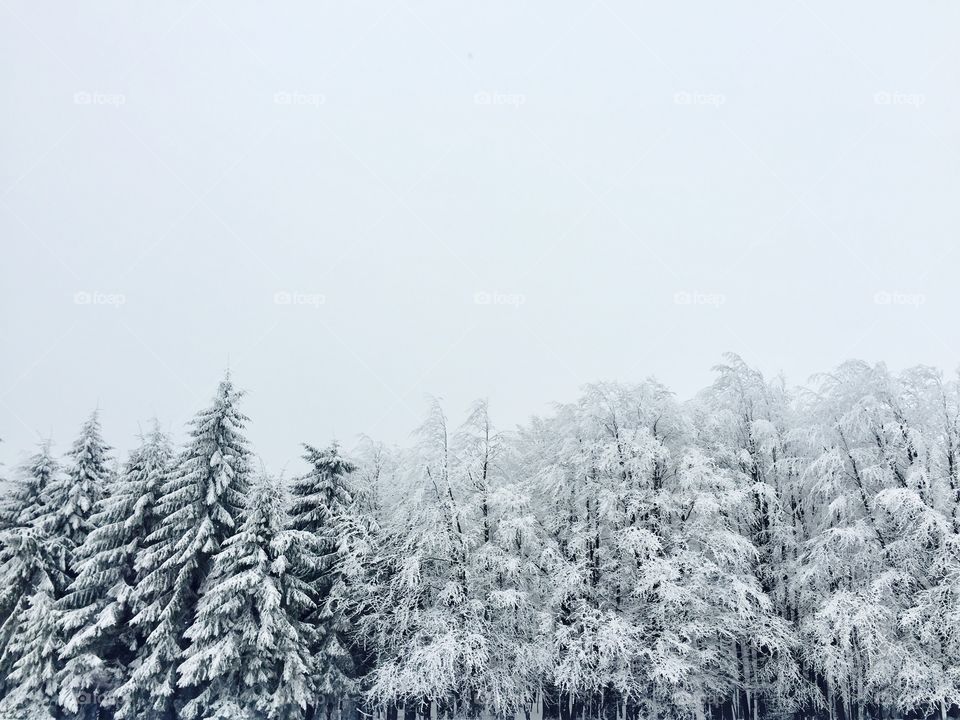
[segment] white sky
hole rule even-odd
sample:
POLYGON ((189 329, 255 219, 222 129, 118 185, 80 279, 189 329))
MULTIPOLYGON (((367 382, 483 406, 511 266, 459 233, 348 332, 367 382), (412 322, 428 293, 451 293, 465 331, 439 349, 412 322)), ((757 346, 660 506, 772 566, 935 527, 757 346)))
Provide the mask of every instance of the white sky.
POLYGON ((474 397, 488 396, 498 424, 510 427, 594 380, 660 378, 685 398, 710 381, 710 369, 728 349, 797 383, 850 357, 955 368, 960 357, 956 272, 960 154, 960 7, 951 2, 633 3, 384 1, 347 3, 169 2, 60 3, 6 0, 0 6, 0 414, 0 459, 9 465, 50 432, 64 452, 90 409, 100 403, 107 440, 126 451, 139 424, 156 415, 181 438, 184 422, 208 400, 229 359, 237 383, 249 389, 250 437, 269 468, 280 470, 297 457, 301 441, 353 443, 360 432, 402 443, 423 416, 425 392, 441 396, 455 421, 474 397), (284 291, 309 304, 276 304, 284 291))

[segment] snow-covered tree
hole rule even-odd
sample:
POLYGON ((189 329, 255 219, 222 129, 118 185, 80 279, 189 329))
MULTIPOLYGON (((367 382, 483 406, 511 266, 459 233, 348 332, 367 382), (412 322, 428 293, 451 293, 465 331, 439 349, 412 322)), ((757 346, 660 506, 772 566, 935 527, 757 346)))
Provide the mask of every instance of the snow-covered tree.
POLYGON ((0 702, 0 716, 28 720, 53 720, 61 716, 57 707, 57 677, 60 667, 59 654, 63 643, 59 622, 59 614, 54 607, 53 586, 49 583, 43 583, 28 599, 23 621, 11 641, 9 649, 18 656, 7 679, 8 691, 0 702))
POLYGON ((90 518, 96 504, 105 494, 110 481, 109 456, 110 447, 102 440, 99 411, 94 411, 83 425, 80 434, 69 451, 66 472, 53 478, 46 487, 47 500, 43 516, 39 521, 51 536, 63 539, 72 553, 83 541, 91 528, 90 518))
POLYGON ((0 592, 0 607, 4 607, 5 620, 0 639, 4 646, 0 666, 12 667, 7 678, 8 687, 1 709, 12 716, 41 718, 59 714, 56 708, 64 636, 61 625, 63 613, 59 603, 75 575, 74 556, 91 528, 90 518, 96 504, 104 495, 110 480, 108 446, 102 439, 98 414, 96 410, 84 424, 68 455, 67 473, 58 473, 58 464, 50 457, 50 443, 43 444, 39 453, 28 461, 23 479, 14 495, 12 522, 15 526, 4 532, 1 578, 5 583, 0 592))
POLYGON ((190 439, 169 477, 163 484, 155 510, 158 517, 157 527, 146 539, 146 545, 137 558, 137 571, 143 574, 132 597, 137 611, 132 621, 137 631, 147 634, 145 644, 140 650, 129 678, 116 693, 121 702, 117 717, 128 718, 168 717, 173 708, 183 705, 191 697, 178 690, 176 672, 187 643, 184 633, 191 622, 197 599, 214 555, 242 522, 244 499, 249 490, 249 448, 242 433, 248 418, 239 411, 238 402, 244 393, 235 389, 229 375, 220 383, 211 406, 198 414, 191 423, 190 439))
POLYGON ((476 714, 481 707, 498 714, 529 710, 548 673, 550 650, 548 639, 549 615, 543 606, 543 532, 525 492, 506 480, 501 462, 504 443, 489 421, 485 402, 478 402, 460 431, 450 439, 444 414, 436 402, 420 432, 420 441, 408 467, 419 489, 388 522, 374 566, 370 611, 361 619, 365 637, 376 649, 377 663, 371 676, 370 695, 381 701, 424 709, 431 704, 441 712, 476 714))
POLYGON ((730 354, 716 369, 715 382, 684 404, 658 383, 590 385, 574 400, 508 434, 496 431, 484 401, 473 405, 464 424, 453 432, 436 402, 411 449, 389 449, 367 440, 346 459, 337 448, 304 447, 308 471, 292 483, 290 508, 279 485, 266 479, 252 490, 239 393, 226 378, 209 408, 196 416, 186 448, 174 458, 162 433, 150 435, 114 479, 95 414, 84 426, 63 473, 45 442, 0 497, 0 717, 331 719, 372 716, 458 718, 523 716, 577 720, 706 719, 957 717, 960 703, 960 383, 924 366, 893 373, 884 366, 852 361, 794 391, 730 354))
MULTIPOLYGON (((397 467, 396 454, 380 444, 367 439, 357 447, 356 469, 350 475, 351 506, 338 519, 339 532, 336 555, 336 581, 327 597, 338 620, 346 648, 350 654, 350 676, 352 696, 340 704, 341 717, 350 717, 351 713, 370 714, 375 709, 369 704, 368 680, 377 662, 376 650, 371 643, 366 642, 361 628, 364 619, 372 613, 375 602, 374 592, 370 584, 371 572, 384 541, 382 524, 383 516, 382 489, 387 486, 397 489, 396 476, 397 467)), ((333 710, 333 705, 327 705, 326 709, 333 710)))
POLYGON ((21 552, 12 561, 12 572, 22 579, 32 577, 36 587, 29 599, 29 606, 18 609, 12 617, 17 626, 9 642, 10 653, 18 656, 9 679, 19 685, 13 694, 18 702, 44 707, 49 694, 57 695, 62 650, 65 639, 61 626, 63 611, 60 602, 67 591, 68 582, 76 577, 75 561, 77 548, 83 543, 92 527, 90 519, 96 505, 106 493, 111 477, 108 467, 110 447, 102 440, 98 411, 94 411, 83 425, 79 436, 69 451, 66 473, 56 473, 56 467, 49 459, 49 445, 42 446, 40 453, 30 461, 21 503, 25 503, 17 521, 30 526, 12 529, 21 552), (41 649, 33 645, 42 641, 46 645, 41 649), (39 673, 28 683, 23 679, 39 673), (34 499, 36 491, 40 492, 39 502, 34 499))
MULTIPOLYGON (((0 533, 4 556, 0 565, 0 606, 5 610, 0 631, 0 691, 8 692, 12 686, 12 670, 24 654, 33 650, 25 639, 46 634, 45 628, 30 626, 41 619, 56 618, 57 614, 52 606, 59 589, 66 586, 67 578, 60 565, 62 550, 42 529, 35 526, 25 526, 8 529, 0 533), (37 611, 34 605, 43 607, 46 615, 37 611)), ((59 640, 59 634, 49 634, 51 641, 59 640)), ((60 649, 57 645, 54 649, 58 654, 60 649)))
POLYGON ((302 714, 312 694, 314 663, 310 648, 311 627, 298 618, 310 595, 305 584, 291 573, 290 546, 298 542, 298 532, 288 530, 284 495, 276 482, 264 476, 249 495, 245 518, 239 530, 226 540, 214 558, 212 569, 204 583, 193 622, 184 635, 191 642, 179 667, 180 686, 194 692, 182 711, 183 718, 221 718, 233 720, 266 718, 284 720, 302 714))
POLYGON ((543 690, 550 675, 551 650, 549 637, 551 618, 545 604, 548 597, 547 570, 556 560, 556 553, 534 511, 529 491, 521 481, 519 467, 510 453, 509 438, 498 432, 491 421, 487 401, 474 402, 466 421, 452 439, 454 484, 463 496, 461 521, 470 538, 470 551, 466 567, 467 591, 470 601, 481 608, 484 634, 487 640, 489 661, 476 680, 476 701, 489 711, 499 715, 529 711, 543 690))
POLYGON ((19 469, 18 475, 11 481, 11 486, 0 502, 0 528, 4 529, 12 527, 32 524, 43 511, 48 487, 60 471, 60 465, 51 452, 52 440, 45 440, 40 443, 38 451, 27 460, 19 469))
POLYGON ((75 554, 74 566, 77 574, 59 605, 63 609, 62 630, 67 642, 62 654, 65 664, 60 676, 60 703, 68 712, 77 713, 83 710, 81 701, 86 698, 97 698, 99 703, 108 707, 117 702, 113 693, 126 679, 126 668, 140 642, 129 625, 132 614, 132 599, 139 577, 134 562, 144 540, 154 531, 157 521, 155 506, 158 494, 169 473, 172 453, 169 439, 155 423, 154 429, 131 454, 120 476, 108 495, 101 500, 90 520, 93 528, 75 554))
POLYGON ((892 566, 876 579, 877 590, 905 633, 900 645, 906 652, 886 648, 875 661, 874 694, 885 704, 928 714, 937 713, 944 714, 953 704, 960 704, 960 553, 960 535, 953 531, 952 518, 929 507, 917 492, 906 489, 893 489, 878 493, 875 506, 884 536, 888 538, 887 554, 892 566))
MULTIPOLYGON (((617 708, 661 695, 658 665, 651 664, 649 654, 671 639, 650 608, 657 607, 670 572, 663 532, 665 521, 663 486, 674 471, 671 446, 680 440, 685 429, 673 401, 663 387, 649 382, 639 387, 604 384, 588 387, 580 402, 560 407, 554 417, 534 424, 524 432, 527 474, 531 477, 547 530, 560 556, 550 575, 551 605, 555 624, 553 678, 561 717, 615 712, 617 708)), ((667 679, 680 677, 672 669, 667 679)))
POLYGON ((357 673, 353 656, 350 651, 351 622, 346 612, 347 604, 343 564, 347 550, 347 541, 358 528, 352 526, 355 492, 350 476, 357 467, 340 454, 338 445, 334 443, 329 448, 321 450, 305 443, 303 458, 309 466, 305 474, 295 479, 291 487, 292 501, 290 527, 305 534, 306 542, 299 545, 296 560, 296 570, 311 592, 313 608, 305 619, 314 628, 317 697, 311 701, 310 714, 320 710, 329 718, 342 700, 355 696, 357 689, 357 673))
POLYGON ((918 646, 902 624, 919 590, 929 587, 934 548, 943 544, 932 531, 944 517, 933 508, 937 452, 930 452, 936 441, 926 413, 919 411, 917 400, 931 385, 929 374, 920 370, 893 377, 883 365, 871 366, 861 362, 847 362, 832 373, 820 377, 801 410, 806 422, 799 435, 808 448, 804 470, 802 494, 809 535, 795 580, 800 600, 800 622, 805 658, 822 679, 827 708, 842 707, 847 714, 862 715, 872 706, 886 705, 914 711, 897 676, 904 667, 926 665, 930 649, 918 646), (892 666, 892 659, 916 654, 914 662, 892 666), (910 526, 919 521, 921 540, 910 526))
POLYGON ((454 488, 447 420, 438 403, 434 402, 426 422, 418 431, 418 445, 407 461, 408 481, 416 490, 394 511, 381 537, 381 547, 372 562, 369 587, 370 611, 362 620, 363 635, 375 649, 377 661, 370 678, 369 695, 379 702, 417 707, 430 702, 473 713, 476 708, 480 677, 489 660, 481 606, 470 598, 467 577, 470 537, 465 526, 465 510, 458 495, 461 487, 454 488))
MULTIPOLYGON (((794 414, 790 396, 781 377, 770 382, 758 371, 749 367, 739 356, 728 354, 724 363, 713 368, 718 375, 712 386, 700 393, 690 409, 694 424, 697 450, 733 479, 739 493, 744 493, 737 531, 750 541, 756 550, 756 560, 747 563, 771 604, 769 609, 781 619, 791 621, 797 618, 797 604, 791 581, 797 567, 801 544, 805 538, 799 488, 799 450, 790 435, 794 414)), ((792 669, 781 665, 776 676, 753 690, 744 690, 731 700, 732 709, 751 711, 756 704, 800 707, 816 690, 792 669)), ((769 658, 742 644, 734 657, 740 676, 746 678, 764 671, 763 665, 769 660, 788 663, 793 659, 790 655, 769 658)))
POLYGON ((668 530, 663 535, 669 547, 669 569, 664 584, 673 590, 661 594, 656 612, 670 642, 655 649, 656 666, 678 670, 686 667, 682 683, 667 670, 662 679, 669 679, 672 706, 695 715, 709 707, 723 706, 728 698, 737 717, 787 713, 798 708, 805 689, 794 655, 798 641, 789 623, 776 613, 757 573, 758 551, 751 538, 756 519, 755 488, 739 474, 722 469, 696 449, 690 449, 682 456, 676 475, 667 485, 668 530))
POLYGON ((51 453, 51 442, 41 442, 38 452, 29 458, 21 467, 5 506, 10 525, 0 533, 0 690, 7 685, 9 675, 25 646, 14 641, 17 636, 24 637, 22 627, 30 617, 30 600, 37 592, 46 592, 51 600, 63 593, 69 580, 67 573, 68 546, 65 539, 50 536, 41 525, 40 519, 44 516, 47 502, 46 489, 56 479, 60 467, 51 453))
POLYGON ((468 598, 462 567, 462 544, 449 530, 449 515, 436 497, 428 494, 418 500, 405 503, 402 512, 382 535, 383 547, 375 560, 371 582, 371 612, 363 618, 363 628, 376 653, 377 661, 370 680, 370 696, 379 702, 417 707, 425 703, 448 703, 465 711, 475 711, 479 678, 490 660, 484 635, 481 608, 468 598))

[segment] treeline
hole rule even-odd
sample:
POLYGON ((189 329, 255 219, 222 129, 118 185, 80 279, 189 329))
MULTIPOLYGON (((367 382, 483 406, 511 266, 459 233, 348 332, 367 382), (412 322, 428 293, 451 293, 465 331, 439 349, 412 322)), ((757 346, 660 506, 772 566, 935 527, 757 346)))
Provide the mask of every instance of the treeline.
POLYGON ((366 440, 345 458, 337 447, 304 446, 305 473, 285 482, 261 472, 243 433, 242 395, 226 377, 209 407, 195 416, 182 449, 155 428, 119 467, 93 414, 62 461, 46 441, 15 475, 0 517, 0 718, 297 719, 493 717, 753 719, 818 717, 840 720, 958 715, 960 699, 960 386, 927 367, 892 375, 884 366, 850 362, 794 392, 729 356, 710 387, 683 404, 659 383, 591 385, 579 400, 512 432, 498 432, 480 401, 461 425, 451 425, 435 403, 411 448, 389 448, 366 440))

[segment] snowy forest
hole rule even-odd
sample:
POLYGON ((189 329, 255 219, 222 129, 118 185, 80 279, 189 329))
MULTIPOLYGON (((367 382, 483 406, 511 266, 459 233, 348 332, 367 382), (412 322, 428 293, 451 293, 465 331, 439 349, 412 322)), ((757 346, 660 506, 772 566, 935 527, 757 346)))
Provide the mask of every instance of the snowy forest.
POLYGON ((656 382, 589 384, 578 399, 511 431, 496 427, 486 402, 477 401, 465 418, 448 419, 440 402, 433 402, 406 448, 364 439, 349 451, 326 438, 304 438, 302 472, 283 478, 266 473, 244 434, 250 424, 270 419, 245 417, 242 392, 227 374, 178 445, 156 424, 126 458, 110 447, 94 411, 63 455, 46 439, 20 468, 6 467, 0 534, 0 718, 399 720, 422 718, 698 719, 958 717, 960 699, 960 384, 928 366, 893 374, 885 367, 852 360, 796 389, 729 356, 715 369, 714 382, 687 401, 656 382))

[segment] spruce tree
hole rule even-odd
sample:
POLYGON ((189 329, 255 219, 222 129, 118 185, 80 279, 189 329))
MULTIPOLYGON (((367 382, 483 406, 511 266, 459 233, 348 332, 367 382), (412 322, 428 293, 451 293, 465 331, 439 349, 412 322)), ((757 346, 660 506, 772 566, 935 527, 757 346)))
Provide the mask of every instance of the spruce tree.
POLYGON ((63 642, 59 625, 59 615, 54 608, 53 585, 45 581, 28 600, 23 620, 10 644, 12 652, 18 656, 8 677, 9 690, 0 702, 0 717, 28 720, 50 720, 61 717, 56 705, 57 693, 57 675, 60 667, 59 654, 63 642))
POLYGON ((334 441, 329 448, 321 450, 305 443, 303 458, 310 466, 308 472, 293 481, 291 486, 292 504, 290 513, 292 528, 314 532, 323 539, 328 553, 335 551, 334 523, 337 515, 346 513, 353 499, 348 477, 355 469, 355 465, 341 456, 338 445, 334 441))
POLYGON ((143 574, 132 599, 139 609, 132 622, 147 638, 130 677, 118 692, 121 702, 117 717, 128 718, 167 717, 188 698, 177 693, 176 668, 182 660, 187 641, 184 636, 213 557, 242 521, 244 499, 249 489, 249 449, 242 431, 249 419, 237 409, 243 391, 236 390, 228 374, 220 384, 211 406, 198 414, 192 421, 188 445, 178 460, 177 466, 163 486, 156 509, 159 519, 157 527, 147 538, 147 545, 137 559, 137 569, 143 574))
POLYGON ((179 668, 181 685, 198 693, 183 707, 184 718, 290 718, 302 713, 310 697, 311 674, 310 627, 298 618, 308 594, 303 582, 289 572, 291 565, 288 553, 297 533, 288 529, 284 495, 275 481, 265 476, 251 492, 244 522, 237 533, 227 539, 215 557, 196 610, 194 621, 185 634, 191 643, 179 668))
MULTIPOLYGON (((14 682, 11 672, 14 667, 31 648, 25 639, 44 631, 40 628, 29 628, 31 622, 41 619, 34 606, 52 604, 58 588, 65 587, 67 580, 60 568, 58 549, 44 531, 33 525, 5 530, 1 535, 4 557, 0 570, 0 606, 5 610, 0 629, 0 692, 6 692, 14 682)), ((52 606, 48 614, 54 617, 52 606)))
POLYGON ((11 487, 5 495, 0 506, 0 528, 4 529, 17 526, 29 525, 39 516, 46 501, 45 494, 60 470, 60 465, 51 453, 52 440, 45 440, 40 443, 38 451, 20 467, 19 477, 15 477, 11 487))
POLYGON ((4 700, 37 710, 46 706, 49 696, 56 698, 64 637, 60 626, 63 611, 58 602, 66 593, 68 584, 75 576, 74 559, 76 550, 83 542, 91 527, 90 518, 96 504, 105 493, 110 474, 107 465, 109 448, 102 439, 98 414, 96 410, 82 426, 80 434, 68 454, 70 461, 66 473, 52 474, 54 467, 48 459, 49 449, 43 448, 28 477, 34 478, 27 490, 28 495, 36 491, 45 475, 49 478, 39 496, 41 503, 32 502, 21 510, 21 519, 31 524, 14 530, 22 555, 12 560, 11 573, 27 580, 22 597, 30 597, 27 607, 21 602, 12 619, 16 625, 7 647, 9 660, 14 664, 8 681, 16 685, 15 691, 4 700))
POLYGON ((62 538, 71 555, 68 560, 72 562, 72 553, 83 541, 91 528, 90 518, 96 504, 105 493, 110 476, 108 465, 110 448, 102 439, 98 411, 94 411, 83 425, 79 436, 68 453, 69 463, 66 473, 55 477, 47 487, 48 502, 39 521, 52 537, 62 538))
POLYGON ((67 551, 63 538, 51 537, 40 524, 47 503, 46 490, 55 480, 59 472, 59 465, 52 455, 50 441, 44 441, 36 453, 22 466, 6 506, 10 525, 0 533, 0 690, 4 689, 12 669, 22 649, 14 640, 18 636, 22 637, 21 628, 28 618, 31 597, 42 588, 49 588, 48 592, 52 598, 62 593, 69 581, 66 573, 67 551))
MULTIPOLYGON (((314 649, 318 669, 316 706, 322 705, 328 718, 341 700, 354 694, 356 688, 354 663, 348 648, 349 644, 350 623, 344 612, 344 580, 341 570, 344 549, 341 542, 348 533, 348 525, 354 499, 349 477, 356 465, 341 456, 338 445, 334 442, 329 448, 322 450, 305 443, 303 459, 310 465, 308 472, 294 481, 292 488, 291 528, 307 534, 307 543, 302 545, 295 558, 300 576, 308 585, 315 606, 306 619, 316 630, 317 642, 314 649)), ((316 711, 315 705, 311 702, 311 713, 316 711)))
POLYGON ((65 663, 60 678, 60 703, 71 712, 80 712, 79 699, 96 697, 109 707, 116 702, 111 692, 125 680, 125 668, 138 641, 129 625, 132 595, 138 578, 135 566, 136 555, 143 541, 156 528, 155 504, 160 488, 168 473, 172 454, 169 438, 155 425, 154 429, 131 454, 122 474, 109 496, 101 500, 91 520, 93 529, 76 553, 77 576, 59 605, 63 609, 62 628, 68 641, 62 653, 65 663))

